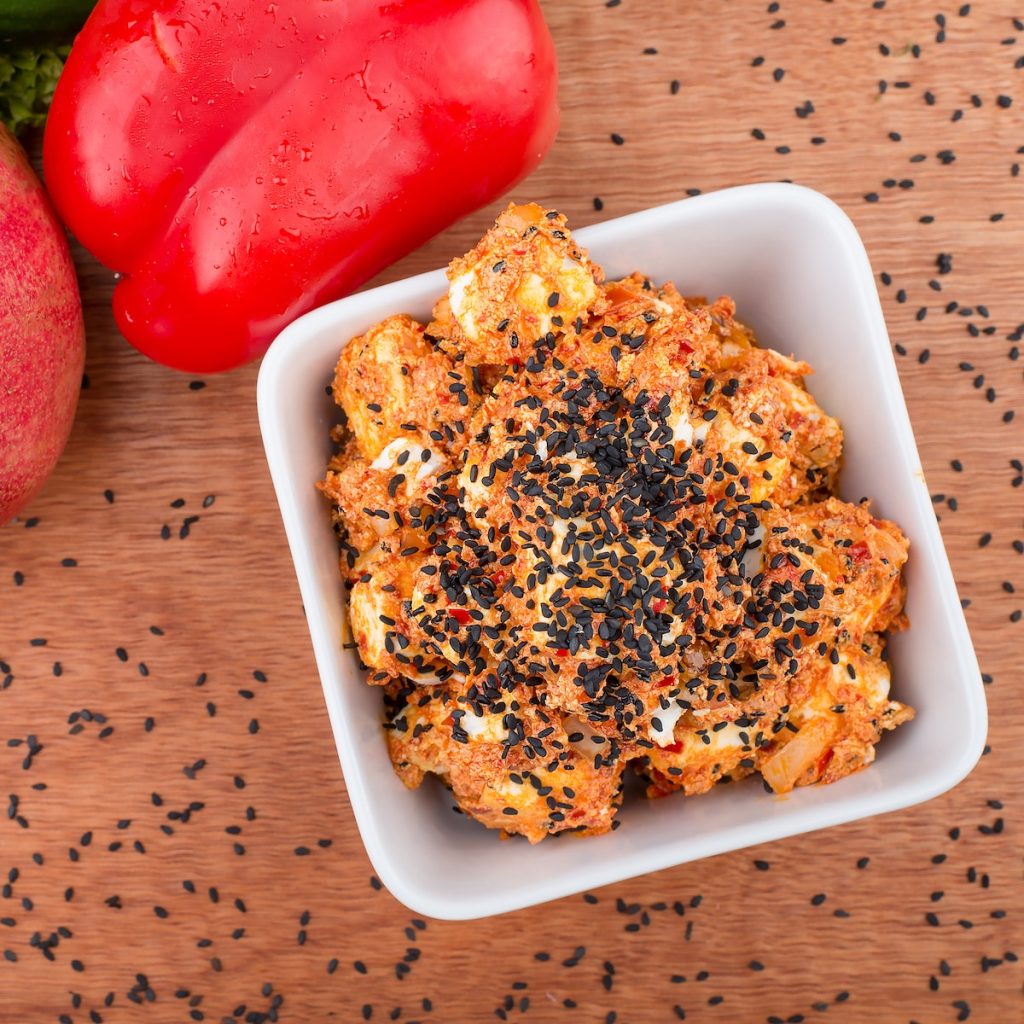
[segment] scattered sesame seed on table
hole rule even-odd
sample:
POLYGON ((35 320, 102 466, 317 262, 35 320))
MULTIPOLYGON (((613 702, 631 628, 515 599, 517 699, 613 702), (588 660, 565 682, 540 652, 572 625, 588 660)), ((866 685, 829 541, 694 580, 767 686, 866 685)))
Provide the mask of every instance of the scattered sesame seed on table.
MULTIPOLYGON (((494 920, 456 923, 420 919, 389 896, 366 859, 346 797, 255 416, 255 368, 194 380, 147 362, 118 337, 109 309, 114 277, 76 248, 88 330, 87 384, 68 451, 40 498, 0 535, 0 1004, 1 1024, 155 1021, 388 1021, 457 1024, 485 1021, 686 1022, 1005 1022, 1021 1019, 1024 892, 1020 881, 1024 708, 1018 694, 1024 637, 1024 467, 1021 264, 1024 233, 1019 92, 1024 72, 1024 23, 996 4, 873 3, 718 0, 543 0, 560 55, 563 132, 543 166, 513 194, 565 211, 574 227, 748 181, 791 180, 827 192, 854 218, 872 260, 927 478, 981 663, 990 710, 989 746, 974 773, 951 793, 910 810, 683 866, 494 920)), ((471 246, 506 203, 504 198, 457 225, 379 277, 378 284, 442 265, 471 246)))

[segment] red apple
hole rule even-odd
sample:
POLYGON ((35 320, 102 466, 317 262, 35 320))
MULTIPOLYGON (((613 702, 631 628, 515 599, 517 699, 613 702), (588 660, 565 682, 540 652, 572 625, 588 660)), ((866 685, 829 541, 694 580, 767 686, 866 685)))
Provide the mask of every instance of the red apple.
POLYGON ((64 232, 53 213, 42 186, 20 146, 0 124, 0 525, 16 514, 39 490, 62 453, 70 431, 81 384, 84 359, 84 325, 75 272, 64 232))

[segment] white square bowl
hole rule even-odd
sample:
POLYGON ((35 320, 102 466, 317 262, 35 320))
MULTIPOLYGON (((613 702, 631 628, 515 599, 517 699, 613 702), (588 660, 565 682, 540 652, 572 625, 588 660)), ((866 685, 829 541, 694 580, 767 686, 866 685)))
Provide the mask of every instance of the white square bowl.
POLYGON ((717 788, 705 796, 626 801, 619 831, 592 839, 569 835, 531 847, 521 839, 507 841, 451 810, 451 799, 439 783, 408 791, 393 774, 381 725, 381 693, 365 684, 353 652, 342 648, 344 595, 326 503, 314 487, 332 451, 328 432, 340 416, 326 390, 342 345, 388 315, 404 311, 425 320, 447 284, 441 269, 327 304, 295 321, 274 341, 258 376, 258 407, 265 448, 291 548, 336 743, 352 805, 368 854, 385 886, 412 910, 441 919, 468 919, 501 913, 704 857, 913 805, 949 790, 971 770, 984 747, 987 719, 980 674, 926 487, 866 252, 850 219, 826 197, 799 186, 760 183, 680 201, 583 229, 575 234, 611 278, 639 269, 657 281, 673 280, 685 294, 730 294, 762 343, 808 361, 816 370, 808 385, 817 399, 844 426, 846 441, 841 493, 848 501, 869 495, 878 514, 897 521, 911 539, 907 609, 912 626, 890 642, 894 695, 918 709, 915 720, 883 738, 873 767, 832 785, 799 789, 783 799, 766 793, 756 779, 717 788))

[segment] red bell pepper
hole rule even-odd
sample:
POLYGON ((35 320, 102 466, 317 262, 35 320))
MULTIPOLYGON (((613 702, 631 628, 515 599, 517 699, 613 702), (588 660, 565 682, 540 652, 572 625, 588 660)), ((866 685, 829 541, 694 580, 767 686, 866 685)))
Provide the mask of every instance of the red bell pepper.
POLYGON ((556 66, 552 42, 535 0, 267 0, 101 0, 76 40, 56 91, 44 140, 44 174, 57 211, 86 248, 122 276, 114 292, 114 313, 122 333, 140 350, 164 364, 195 372, 224 370, 258 357, 287 322, 318 304, 346 293, 459 218, 504 193, 538 164, 557 131, 556 66))

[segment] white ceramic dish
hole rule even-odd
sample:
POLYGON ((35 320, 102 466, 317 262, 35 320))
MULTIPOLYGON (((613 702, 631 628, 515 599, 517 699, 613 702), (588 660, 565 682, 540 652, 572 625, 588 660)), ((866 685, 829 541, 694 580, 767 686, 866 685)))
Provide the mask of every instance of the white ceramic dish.
POLYGON ((507 841, 451 810, 452 799, 435 779, 410 792, 394 776, 381 730, 381 692, 364 684, 353 653, 342 648, 344 597, 326 504, 314 487, 332 450, 327 434, 339 415, 325 391, 342 345, 387 315, 404 311, 428 320, 432 302, 447 288, 440 269, 331 303, 300 318, 281 333, 263 362, 258 383, 259 415, 266 451, 297 573, 336 743, 353 809, 367 850, 382 881, 398 899, 417 912, 443 919, 468 919, 505 912, 681 863, 914 805, 948 790, 969 772, 982 752, 988 722, 980 675, 920 465, 868 258, 851 220, 826 197, 796 185, 765 184, 741 187, 658 207, 581 230, 575 234, 612 278, 638 268, 656 280, 672 280, 686 293, 731 294, 762 343, 807 360, 816 370, 808 385, 821 404, 842 422, 847 440, 841 494, 850 501, 869 494, 878 513, 899 523, 911 539, 908 610, 912 628, 891 641, 895 696, 918 709, 913 722, 883 736, 874 766, 834 785, 801 789, 783 799, 767 794, 756 780, 719 788, 702 797, 626 801, 619 831, 593 839, 567 836, 532 847, 522 840, 507 841))

